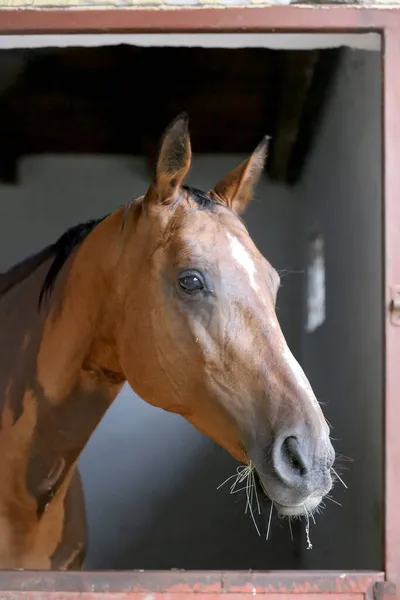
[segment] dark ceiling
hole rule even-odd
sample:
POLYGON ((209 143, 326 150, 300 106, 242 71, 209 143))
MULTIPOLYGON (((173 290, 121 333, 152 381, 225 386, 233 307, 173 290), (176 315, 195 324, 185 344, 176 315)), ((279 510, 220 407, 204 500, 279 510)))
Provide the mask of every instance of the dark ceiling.
MULTIPOLYGON (((154 159, 160 135, 169 121, 182 111, 189 113, 193 152, 198 153, 250 153, 265 133, 271 135, 273 139, 268 165, 269 175, 279 180, 294 181, 299 177, 339 58, 338 50, 310 51, 280 51, 263 49, 142 48, 122 45, 113 47, 28 50, 22 53, 22 68, 17 79, 0 94, 0 180, 11 182, 16 180, 18 159, 23 155, 41 153, 108 153, 146 155, 150 162, 154 159)), ((22 51, 2 51, 2 64, 18 52, 20 60, 22 51)))

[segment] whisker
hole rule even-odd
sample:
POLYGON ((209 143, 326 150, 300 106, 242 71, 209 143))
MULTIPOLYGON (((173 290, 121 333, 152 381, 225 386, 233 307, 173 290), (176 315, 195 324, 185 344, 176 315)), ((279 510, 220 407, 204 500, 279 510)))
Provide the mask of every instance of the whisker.
POLYGON ((281 278, 291 274, 304 274, 304 270, 298 270, 282 269, 284 270, 279 270, 278 273, 279 277, 281 278))
POLYGON ((337 478, 342 484, 345 488, 346 489, 348 489, 348 487, 344 482, 343 480, 333 468, 332 466, 331 469, 334 474, 337 478))
POLYGON ((341 461, 341 460, 345 461, 354 462, 354 459, 342 454, 337 454, 336 456, 337 460, 341 461))
MULTIPOLYGON (((328 402, 326 401, 319 400, 317 397, 317 400, 321 407, 324 407, 328 405, 328 402)), ((331 429, 333 428, 332 426, 326 418, 325 416, 325 420, 326 420, 328 424, 331 429)))
POLYGON ((343 475, 343 471, 347 472, 346 473, 346 474, 350 472, 350 468, 349 467, 345 467, 340 465, 340 475, 343 475))
POLYGON ((266 540, 270 539, 269 538, 269 537, 271 526, 272 513, 273 511, 274 504, 271 500, 271 506, 270 510, 268 523, 266 535, 266 540))
POLYGON ((291 519, 289 516, 288 522, 290 534, 291 539, 292 543, 294 541, 292 528, 291 519))
POLYGON ((326 508, 326 504, 323 502, 322 501, 316 509, 315 508, 315 513, 319 515, 323 513, 326 508))
POLYGON ((327 495, 326 498, 333 503, 341 507, 342 507, 342 504, 335 500, 329 495, 327 495))

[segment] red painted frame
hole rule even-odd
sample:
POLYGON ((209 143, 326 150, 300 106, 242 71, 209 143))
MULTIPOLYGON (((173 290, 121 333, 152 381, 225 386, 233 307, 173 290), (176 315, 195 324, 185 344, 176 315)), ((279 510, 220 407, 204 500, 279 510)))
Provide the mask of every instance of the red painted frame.
POLYGON ((385 482, 384 573, 356 573, 344 574, 331 572, 203 573, 182 572, 160 573, 92 573, 4 572, 0 574, 0 600, 66 600, 111 598, 117 600, 187 600, 191 594, 207 594, 208 599, 250 600, 253 595, 268 594, 268 600, 284 600, 289 594, 311 599, 328 597, 332 600, 355 600, 362 597, 377 600, 384 596, 396 597, 396 585, 400 590, 400 512, 396 509, 400 496, 400 344, 399 318, 392 318, 392 289, 400 289, 400 164, 400 9, 372 9, 365 7, 325 6, 296 6, 249 8, 150 10, 133 9, 123 10, 0 10, 0 34, 57 33, 156 32, 324 32, 362 32, 375 31, 381 33, 383 41, 383 148, 384 235, 385 245, 384 261, 385 343, 385 482))
POLYGON ((160 572, 134 572, 110 572, 88 573, 70 572, 64 573, 46 572, 3 573, 0 578, 1 587, 0 596, 1 600, 79 600, 89 600, 109 598, 113 600, 191 600, 192 595, 205 595, 208 600, 251 600, 256 595, 268 595, 268 600, 283 600, 287 597, 300 596, 305 600, 317 600, 328 595, 330 600, 357 600, 378 598, 384 595, 385 588, 384 573, 372 573, 294 572, 285 571, 264 573, 258 572, 188 572, 182 571, 160 572))

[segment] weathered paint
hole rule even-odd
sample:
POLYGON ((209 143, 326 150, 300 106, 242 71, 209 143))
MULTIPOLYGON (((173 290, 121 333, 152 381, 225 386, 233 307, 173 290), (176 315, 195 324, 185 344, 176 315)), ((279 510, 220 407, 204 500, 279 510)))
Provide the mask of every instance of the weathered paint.
MULTIPOLYGON (((16 597, 15 592, 5 592, 1 595, 2 600, 105 600, 105 595, 108 600, 150 600, 167 600, 187 600, 188 596, 185 594, 157 594, 151 595, 140 594, 133 592, 114 592, 95 593, 87 592, 83 593, 77 592, 33 592, 26 591, 19 592, 16 597)), ((363 600, 364 594, 329 594, 329 600, 363 600)), ((227 600, 251 600, 255 596, 246 594, 227 594, 222 597, 227 600)), ((293 599, 293 595, 285 593, 275 593, 268 595, 268 600, 280 600, 293 599)), ((308 594, 304 597, 310 600, 320 600, 321 594, 308 594)), ((206 597, 210 600, 221 600, 221 595, 211 594, 206 597)))
POLYGON ((175 570, 158 572, 144 571, 116 572, 48 572, 23 571, 2 572, 0 576, 0 598, 6 600, 28 598, 36 600, 43 599, 78 598, 77 594, 84 594, 92 600, 103 594, 107 597, 122 598, 124 594, 132 600, 183 600, 194 594, 206 595, 207 600, 250 600, 251 596, 268 594, 268 600, 273 600, 276 595, 283 600, 282 594, 314 596, 328 593, 331 600, 336 596, 344 600, 351 597, 363 596, 369 593, 376 581, 384 582, 384 574, 380 572, 310 572, 216 572, 196 572, 175 570), (29 592, 31 596, 20 595, 29 592), (55 597, 55 593, 65 595, 55 597))
MULTIPOLYGON (((22 10, 8 10, 0 12, 0 33, 25 35, 29 34, 86 33, 181 33, 258 32, 326 32, 357 31, 361 32, 384 31, 390 24, 393 31, 400 27, 400 14, 397 10, 385 7, 379 8, 366 8, 354 6, 338 6, 330 8, 325 5, 320 6, 302 5, 286 7, 276 6, 265 8, 254 6, 251 10, 233 7, 216 10, 206 7, 199 9, 185 7, 179 10, 147 10, 142 5, 134 9, 116 10, 100 10, 86 5, 85 10, 65 10, 59 7, 52 10, 35 10, 30 4, 30 9, 22 10)), ((13 8, 11 3, 8 8, 13 8)))
POLYGON ((385 539, 385 567, 389 580, 400 587, 400 517, 397 509, 400 493, 400 438, 398 429, 400 421, 400 404, 399 400, 400 380, 399 362, 400 350, 400 328, 392 321, 390 312, 391 300, 390 288, 400 284, 400 206, 398 200, 398 192, 400 184, 400 175, 396 158, 399 152, 400 118, 399 110, 400 94, 400 82, 397 75, 400 58, 400 32, 399 13, 397 19, 385 30, 384 73, 384 169, 385 226, 385 331, 386 355, 385 367, 386 371, 385 384, 385 539))
MULTIPOLYGON (((214 8, 264 6, 262 7, 296 4, 296 0, 0 0, 0 8, 8 9, 13 8, 20 8, 51 9, 55 8, 72 9, 80 8, 85 10, 96 8, 104 10, 110 9, 143 8, 182 9, 189 7, 210 7, 214 8)), ((364 5, 369 7, 400 6, 400 0, 357 0, 356 2, 349 0, 328 0, 325 4, 364 5)), ((318 1, 309 1, 310 5, 320 5, 318 1)))

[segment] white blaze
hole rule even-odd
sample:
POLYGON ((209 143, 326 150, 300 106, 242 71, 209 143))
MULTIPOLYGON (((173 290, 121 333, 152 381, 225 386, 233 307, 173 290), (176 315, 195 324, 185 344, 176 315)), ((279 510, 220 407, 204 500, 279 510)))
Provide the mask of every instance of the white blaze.
POLYGON ((251 257, 241 242, 234 236, 233 236, 228 232, 227 234, 230 244, 232 255, 234 259, 246 272, 249 278, 252 288, 256 291, 258 291, 258 286, 255 280, 255 275, 256 267, 251 257))
MULTIPOLYGON (((290 350, 285 340, 283 339, 282 351, 284 360, 293 374, 297 383, 306 392, 309 399, 319 415, 321 420, 323 420, 322 412, 311 386, 302 368, 290 350)), ((255 279, 256 266, 250 255, 242 243, 234 236, 227 232, 227 234, 233 258, 243 269, 247 274, 252 287, 256 293, 259 289, 255 279)), ((279 329, 277 321, 270 319, 270 326, 274 329, 279 329)))

